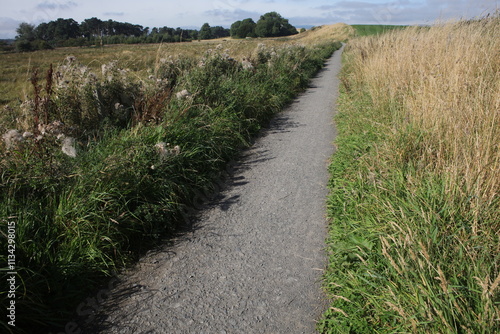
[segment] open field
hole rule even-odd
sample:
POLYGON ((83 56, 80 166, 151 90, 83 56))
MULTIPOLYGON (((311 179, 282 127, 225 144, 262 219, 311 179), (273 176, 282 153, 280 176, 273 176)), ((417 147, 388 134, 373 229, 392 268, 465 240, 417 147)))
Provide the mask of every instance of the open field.
POLYGON ((381 35, 352 39, 346 48, 339 113, 336 120, 339 131, 337 142, 338 150, 330 167, 332 175, 329 208, 332 221, 330 229, 330 266, 325 278, 333 303, 319 327, 325 333, 500 333, 500 201, 499 197, 500 181, 500 40, 496 34, 500 29, 500 18, 498 14, 480 20, 436 25, 424 28, 413 27, 381 35))
MULTIPOLYGON (((335 42, 332 27, 323 27, 298 37, 289 39, 225 41, 161 45, 115 46, 98 49, 64 49, 20 55, 3 54, 1 63, 14 87, 2 100, 11 102, 2 111, 0 126, 3 139, 0 144, 0 219, 3 231, 12 226, 11 240, 15 240, 16 300, 16 331, 29 333, 46 332, 49 327, 57 329, 66 323, 86 294, 155 245, 162 243, 189 223, 185 213, 195 205, 200 192, 212 192, 216 179, 230 160, 236 157, 241 148, 248 146, 252 137, 299 92, 307 87, 310 78, 341 43, 335 42), (36 77, 31 69, 35 63, 40 69, 36 77)), ((15 329, 2 318, 0 327, 8 331, 15 329)), ((7 249, 7 238, 0 238, 0 248, 7 249)), ((0 260, 7 263, 7 252, 0 253, 0 260)), ((2 298, 2 308, 6 308, 10 298, 2 298)), ((9 295, 4 289, 1 296, 9 295)))
POLYGON ((98 74, 101 73, 101 66, 116 60, 121 68, 128 69, 138 77, 148 77, 147 70, 154 69, 160 58, 179 57, 201 58, 207 49, 214 48, 219 44, 223 45, 224 50, 228 49, 230 56, 240 61, 245 57, 249 59, 255 56, 254 52, 258 44, 263 43, 270 47, 278 47, 288 43, 297 43, 308 45, 327 42, 329 40, 345 40, 352 36, 354 31, 350 26, 343 24, 334 24, 336 25, 318 27, 313 31, 309 31, 286 38, 276 38, 237 40, 229 38, 186 43, 143 44, 129 45, 106 45, 102 47, 86 47, 58 48, 53 50, 39 51, 28 53, 0 53, 0 106, 26 100, 33 92, 30 80, 33 69, 38 68, 42 71, 47 70, 50 64, 57 65, 63 63, 66 57, 73 56, 80 62, 98 74))

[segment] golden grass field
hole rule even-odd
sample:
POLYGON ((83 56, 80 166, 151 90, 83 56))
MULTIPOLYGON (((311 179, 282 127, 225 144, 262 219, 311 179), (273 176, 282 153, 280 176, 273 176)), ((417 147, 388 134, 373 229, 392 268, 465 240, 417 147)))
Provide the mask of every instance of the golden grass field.
POLYGON ((114 61, 118 61, 120 67, 129 69, 138 76, 143 77, 147 68, 153 68, 158 59, 170 56, 175 57, 202 57, 205 51, 222 43, 224 49, 228 49, 231 57, 240 60, 244 57, 251 58, 258 44, 263 43, 269 46, 277 46, 292 43, 309 44, 322 43, 337 40, 345 40, 354 35, 353 27, 340 23, 333 25, 322 26, 291 37, 261 39, 263 38, 240 40, 228 38, 213 40, 206 40, 181 43, 117 45, 106 45, 102 47, 72 47, 26 53, 0 53, 0 106, 20 100, 26 100, 32 93, 30 78, 34 68, 38 68, 41 74, 47 70, 51 63, 55 66, 62 63, 67 56, 75 56, 79 62, 100 73, 101 65, 114 61))
POLYGON ((449 188, 450 198, 457 196, 470 196, 478 210, 484 205, 491 204, 500 189, 500 152, 499 148, 500 140, 500 40, 496 34, 500 25, 499 16, 474 23, 465 22, 437 25, 431 29, 414 27, 379 37, 360 38, 351 43, 351 47, 357 50, 357 60, 360 70, 355 74, 368 86, 376 106, 383 107, 397 102, 402 108, 395 113, 404 112, 403 118, 409 123, 416 124, 431 136, 426 136, 421 161, 422 171, 431 169, 449 176, 450 184, 463 185, 463 188, 449 188), (465 193, 455 194, 458 190, 465 193))

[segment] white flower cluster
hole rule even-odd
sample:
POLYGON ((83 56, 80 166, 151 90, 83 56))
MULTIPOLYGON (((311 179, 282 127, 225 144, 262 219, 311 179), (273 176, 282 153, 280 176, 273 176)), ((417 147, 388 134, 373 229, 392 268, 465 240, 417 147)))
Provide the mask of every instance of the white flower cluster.
POLYGON ((155 86, 159 88, 161 87, 165 87, 169 86, 170 82, 167 77, 163 79, 153 76, 155 75, 151 75, 147 78, 151 81, 148 83, 151 83, 152 82, 155 86))
POLYGON ((230 54, 231 50, 229 49, 221 50, 223 49, 223 45, 222 44, 218 44, 215 49, 208 49, 205 53, 202 59, 198 62, 198 67, 204 67, 210 60, 218 58, 232 63, 236 63, 236 60, 230 56, 230 54))
POLYGON ((254 67, 250 60, 249 60, 245 57, 244 57, 241 63, 244 70, 252 70, 254 67))
POLYGON ((185 100, 191 97, 192 95, 188 90, 184 89, 184 90, 177 92, 176 95, 177 99, 181 100, 185 100))
POLYGON ((253 53, 253 58, 257 60, 258 63, 262 64, 267 63, 271 63, 273 59, 277 57, 277 52, 275 48, 273 47, 268 47, 263 43, 259 43, 253 53))
MULTIPOLYGON (((179 145, 177 145, 172 148, 170 147, 170 143, 160 142, 154 146, 156 150, 161 161, 171 156, 176 156, 180 154, 181 153, 181 149, 179 145)), ((154 170, 157 167, 153 164, 150 168, 154 170)))
POLYGON ((15 147, 20 143, 24 142, 26 138, 31 133, 25 132, 26 136, 24 136, 24 132, 22 135, 18 130, 13 129, 12 130, 8 130, 2 137, 5 143, 5 145, 7 149, 11 149, 15 147))
POLYGON ((95 84, 97 81, 97 77, 88 67, 81 64, 77 62, 76 57, 72 56, 68 56, 65 60, 63 65, 58 66, 55 72, 56 88, 66 88, 72 85, 82 85, 95 84))
POLYGON ((101 65, 101 67, 102 77, 108 81, 109 82, 116 80, 127 82, 127 75, 129 71, 128 69, 122 69, 117 66, 117 61, 111 61, 111 62, 101 65))
POLYGON ((31 132, 27 131, 23 133, 15 129, 8 130, 2 137, 5 144, 6 149, 9 150, 17 148, 23 143, 29 140, 39 141, 45 138, 50 138, 58 140, 61 144, 61 148, 62 152, 71 157, 76 157, 75 139, 64 134, 68 129, 61 121, 55 121, 48 124, 39 124, 37 129, 40 135, 36 136, 31 132))
POLYGON ((175 156, 180 154, 181 150, 179 145, 177 145, 172 148, 170 148, 170 143, 160 142, 155 145, 155 149, 156 149, 161 159, 164 159, 170 156, 175 156))

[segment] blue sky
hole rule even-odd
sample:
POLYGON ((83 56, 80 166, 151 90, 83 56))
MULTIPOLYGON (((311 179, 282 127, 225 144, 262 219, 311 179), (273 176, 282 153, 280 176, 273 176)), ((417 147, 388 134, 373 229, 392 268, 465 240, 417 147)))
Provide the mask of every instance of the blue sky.
POLYGON ((331 24, 341 22, 353 24, 428 24, 440 20, 475 17, 495 10, 500 4, 500 0, 357 0, 353 1, 347 0, 138 0, 134 1, 120 0, 0 0, 0 38, 11 38, 15 36, 15 30, 21 22, 27 22, 35 25, 60 18, 72 18, 79 22, 87 18, 96 17, 103 20, 112 19, 117 21, 133 23, 149 27, 187 27, 199 29, 203 23, 207 22, 212 26, 220 25, 229 27, 234 21, 252 17, 256 22, 262 14, 271 11, 276 11, 286 18, 295 26, 331 24))

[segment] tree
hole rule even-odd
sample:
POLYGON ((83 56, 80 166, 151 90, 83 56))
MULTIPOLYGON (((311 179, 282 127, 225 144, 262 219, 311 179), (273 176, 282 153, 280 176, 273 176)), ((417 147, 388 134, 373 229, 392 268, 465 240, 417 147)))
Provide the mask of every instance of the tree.
POLYGON ((15 38, 15 46, 17 51, 21 52, 32 51, 35 49, 32 43, 35 39, 36 36, 35 31, 35 26, 28 23, 22 22, 16 30, 17 34, 18 34, 15 38))
POLYGON ((60 18, 55 21, 49 22, 49 26, 52 25, 54 26, 54 39, 57 40, 63 41, 68 39, 80 37, 80 29, 79 25, 75 20, 71 19, 64 19, 60 18))
POLYGON ((17 33, 16 40, 22 40, 30 42, 35 40, 35 26, 31 24, 23 22, 19 26, 16 30, 17 33))
POLYGON ((97 37, 101 36, 103 27, 104 27, 104 22, 99 19, 98 20, 96 17, 92 17, 94 18, 86 19, 82 22, 80 26, 81 32, 86 38, 97 37))
POLYGON ((204 23, 200 30, 199 34, 199 38, 202 39, 209 39, 213 38, 211 29, 209 24, 208 23, 204 23))
POLYGON ((211 30, 212 38, 221 38, 230 36, 230 34, 229 29, 227 29, 221 26, 214 26, 216 27, 212 27, 211 30))
POLYGON ((261 16, 258 22, 256 23, 255 32, 258 37, 272 37, 287 36, 297 34, 297 29, 290 24, 287 19, 283 18, 281 15, 276 12, 270 12, 261 16))
POLYGON ((232 37, 237 38, 256 37, 255 32, 256 23, 250 18, 248 18, 242 21, 238 21, 234 22, 231 26, 230 32, 232 37))
POLYGON ((241 25, 242 21, 236 21, 231 25, 230 30, 231 37, 236 38, 242 38, 239 35, 239 29, 241 25))

